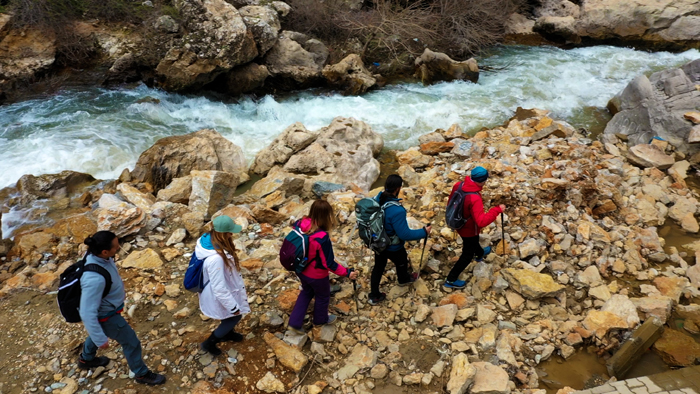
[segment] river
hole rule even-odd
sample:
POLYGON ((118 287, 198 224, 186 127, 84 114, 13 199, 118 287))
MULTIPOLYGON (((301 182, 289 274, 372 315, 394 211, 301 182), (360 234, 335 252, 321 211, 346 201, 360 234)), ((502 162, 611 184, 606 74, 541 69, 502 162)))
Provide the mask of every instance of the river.
POLYGON ((365 121, 384 136, 387 148, 405 148, 415 144, 421 134, 458 123, 466 130, 474 130, 499 124, 511 117, 517 107, 550 109, 555 117, 565 119, 577 127, 599 130, 609 118, 605 106, 608 100, 637 75, 680 65, 700 56, 696 49, 676 54, 664 52, 651 53, 624 48, 601 46, 568 50, 548 47, 502 46, 480 60, 480 64, 500 70, 482 73, 478 84, 463 82, 441 83, 427 87, 414 83, 393 84, 358 97, 348 97, 324 90, 309 90, 278 97, 244 97, 237 100, 223 100, 219 97, 178 95, 143 86, 115 89, 89 88, 62 91, 56 94, 0 107, 0 187, 13 185, 21 175, 51 173, 66 169, 90 173, 100 179, 116 178, 125 167, 133 168, 138 156, 159 138, 192 132, 202 128, 213 128, 243 148, 250 160, 290 124, 299 121, 312 129, 324 126, 337 116, 351 116, 365 121), (147 96, 157 100, 138 102, 147 96))

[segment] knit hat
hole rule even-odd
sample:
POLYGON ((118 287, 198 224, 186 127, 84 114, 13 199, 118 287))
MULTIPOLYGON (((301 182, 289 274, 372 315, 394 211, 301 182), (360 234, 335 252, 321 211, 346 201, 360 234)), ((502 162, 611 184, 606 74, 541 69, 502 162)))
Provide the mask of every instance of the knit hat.
POLYGON ((214 230, 217 232, 226 233, 238 233, 242 230, 242 226, 237 224, 228 216, 223 215, 215 218, 212 220, 214 230))
POLYGON ((480 166, 476 166, 471 172, 471 177, 472 181, 477 182, 479 183, 484 182, 488 179, 489 175, 488 171, 484 168, 480 166))

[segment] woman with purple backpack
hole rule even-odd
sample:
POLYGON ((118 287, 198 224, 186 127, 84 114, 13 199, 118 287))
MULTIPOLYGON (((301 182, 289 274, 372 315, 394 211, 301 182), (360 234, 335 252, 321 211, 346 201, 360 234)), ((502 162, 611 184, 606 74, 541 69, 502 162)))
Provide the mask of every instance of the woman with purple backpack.
POLYGON ((328 232, 335 227, 336 221, 332 206, 325 200, 316 200, 312 205, 308 216, 303 218, 295 223, 295 227, 305 234, 309 234, 308 264, 298 276, 302 284, 302 288, 289 319, 288 328, 299 334, 305 334, 303 327, 304 318, 311 300, 315 298, 315 303, 313 317, 313 325, 333 324, 337 317, 328 313, 330 298, 330 289, 329 270, 340 276, 346 276, 353 280, 357 278, 357 273, 352 269, 348 269, 335 261, 332 245, 328 232))

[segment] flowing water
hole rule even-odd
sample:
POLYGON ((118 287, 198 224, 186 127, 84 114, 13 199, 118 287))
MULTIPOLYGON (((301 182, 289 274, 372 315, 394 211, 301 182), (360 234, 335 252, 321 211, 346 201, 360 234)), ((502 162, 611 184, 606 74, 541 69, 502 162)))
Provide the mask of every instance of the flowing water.
POLYGON ((90 173, 101 179, 116 178, 125 167, 133 168, 139 155, 159 138, 188 133, 203 128, 213 128, 243 148, 249 160, 289 125, 299 120, 312 130, 327 125, 335 116, 351 116, 365 121, 385 137, 386 147, 403 148, 416 144, 418 135, 458 123, 467 131, 498 125, 511 117, 517 107, 550 109, 555 117, 566 119, 575 126, 599 131, 608 119, 604 108, 608 100, 637 75, 680 65, 700 56, 697 50, 674 54, 664 52, 650 53, 621 48, 603 46, 568 50, 546 47, 505 46, 494 49, 480 64, 503 70, 483 73, 478 84, 463 82, 442 83, 427 87, 413 83, 394 84, 358 97, 347 97, 322 90, 309 90, 281 97, 243 98, 233 103, 201 96, 183 96, 145 87, 112 90, 97 88, 64 91, 59 94, 0 107, 0 188, 13 184, 24 174, 51 173, 66 169, 90 173), (147 97, 158 100, 140 100, 147 97))

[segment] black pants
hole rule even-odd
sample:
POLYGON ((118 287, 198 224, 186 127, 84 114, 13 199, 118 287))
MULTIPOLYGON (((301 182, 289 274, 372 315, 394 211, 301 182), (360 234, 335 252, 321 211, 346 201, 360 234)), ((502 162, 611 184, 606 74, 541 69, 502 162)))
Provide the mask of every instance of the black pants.
POLYGON ((233 316, 226 319, 222 320, 220 324, 214 332, 215 336, 220 339, 233 330, 236 325, 238 324, 242 317, 242 315, 238 314, 240 315, 233 316))
POLYGON ((472 237, 462 237, 463 245, 463 250, 460 257, 451 270, 447 277, 447 281, 451 282, 457 280, 462 272, 468 265, 474 257, 480 258, 483 257, 484 252, 479 243, 479 235, 472 237))
POLYGON ((371 288, 370 297, 377 297, 381 294, 379 290, 381 279, 386 267, 388 260, 391 260, 395 266, 399 284, 405 283, 409 282, 410 278, 408 271, 408 255, 405 248, 402 248, 397 251, 385 251, 379 254, 375 254, 375 262, 371 276, 371 288))

